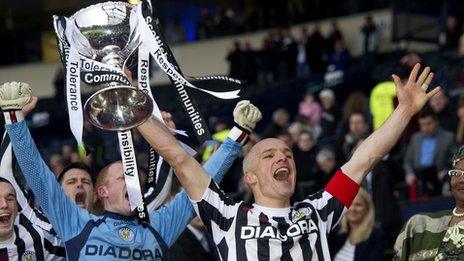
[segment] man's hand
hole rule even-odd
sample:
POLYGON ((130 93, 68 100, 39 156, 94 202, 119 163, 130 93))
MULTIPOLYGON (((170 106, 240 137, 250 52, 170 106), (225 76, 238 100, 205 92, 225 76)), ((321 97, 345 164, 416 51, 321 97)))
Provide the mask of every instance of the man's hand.
POLYGON ((173 129, 176 129, 176 126, 172 118, 172 116, 169 112, 161 111, 161 114, 163 119, 167 126, 173 129))
POLYGON ((25 116, 31 112, 36 106, 38 102, 38 97, 34 95, 32 95, 30 102, 24 105, 23 109, 22 107, 22 112, 24 116, 25 116))
POLYGON ((25 105, 31 101, 32 97, 32 92, 31 88, 28 83, 16 82, 8 82, 0 85, 0 107, 3 111, 12 110, 21 110, 25 105))
POLYGON ((262 115, 258 108, 252 104, 251 104, 249 100, 244 100, 239 102, 238 102, 233 112, 234 120, 235 123, 242 128, 248 131, 248 132, 252 132, 255 127, 257 122, 262 119, 262 115))
POLYGON ((427 101, 433 96, 440 91, 441 87, 437 87, 432 90, 427 94, 426 91, 433 78, 434 74, 431 72, 429 67, 426 67, 422 72, 418 78, 417 77, 421 66, 418 62, 412 70, 409 76, 407 83, 404 86, 400 78, 396 75, 391 75, 394 81, 396 86, 396 91, 399 103, 398 107, 405 109, 411 113, 412 115, 420 111, 427 101))

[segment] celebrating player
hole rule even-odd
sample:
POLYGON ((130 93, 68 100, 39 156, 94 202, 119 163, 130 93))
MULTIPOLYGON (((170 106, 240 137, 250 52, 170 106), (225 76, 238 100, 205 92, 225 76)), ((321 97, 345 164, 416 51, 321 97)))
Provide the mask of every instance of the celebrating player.
MULTIPOLYGON (((0 106, 4 112, 7 132, 11 138, 14 151, 27 182, 33 191, 46 215, 49 219, 58 235, 65 242, 67 258, 71 260, 146 259, 164 259, 168 248, 185 228, 193 216, 194 212, 185 191, 178 193, 173 201, 157 210, 149 213, 150 223, 138 224, 130 208, 126 193, 126 189, 121 162, 113 163, 103 169, 98 178, 97 185, 97 191, 106 211, 103 216, 96 216, 79 207, 67 197, 42 159, 33 142, 22 116, 21 109, 29 100, 31 96, 31 91, 28 85, 20 83, 6 83, 0 87, 0 106)), ((234 128, 232 139, 227 139, 216 153, 204 166, 218 183, 239 153, 241 143, 236 141, 243 141, 248 135, 238 128, 234 128)), ((260 113, 258 109, 251 105, 235 107, 234 114, 241 115, 240 121, 236 122, 239 126, 246 126, 255 125, 260 118, 260 113)))
MULTIPOLYGON (((255 145, 244 160, 243 166, 245 183, 251 187, 256 204, 236 202, 225 195, 211 179, 197 162, 183 151, 173 136, 154 118, 137 127, 146 140, 170 163, 181 183, 187 191, 195 207, 196 211, 211 234, 223 260, 330 260, 327 239, 327 235, 336 225, 347 210, 357 193, 359 187, 370 169, 387 154, 397 141, 410 120, 440 88, 435 88, 430 93, 425 93, 434 75, 427 66, 417 78, 421 66, 417 63, 412 71, 406 84, 402 83, 396 75, 392 76, 395 82, 399 104, 388 120, 359 146, 349 161, 343 165, 324 189, 291 206, 290 199, 294 191, 296 180, 296 170, 292 152, 285 143, 277 139, 265 139, 255 145)), ((240 119, 241 115, 234 115, 235 120, 240 119)), ((254 128, 253 124, 245 127, 254 128)))

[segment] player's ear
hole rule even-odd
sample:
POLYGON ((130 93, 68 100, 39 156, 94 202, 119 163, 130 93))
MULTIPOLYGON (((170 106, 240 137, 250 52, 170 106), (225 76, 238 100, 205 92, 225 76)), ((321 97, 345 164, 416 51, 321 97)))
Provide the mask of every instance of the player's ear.
POLYGON ((253 172, 249 171, 244 174, 244 180, 245 184, 246 184, 251 187, 257 183, 257 177, 253 172))
POLYGON ((104 198, 108 197, 108 191, 106 187, 107 186, 99 186, 97 189, 97 194, 99 198, 104 198))

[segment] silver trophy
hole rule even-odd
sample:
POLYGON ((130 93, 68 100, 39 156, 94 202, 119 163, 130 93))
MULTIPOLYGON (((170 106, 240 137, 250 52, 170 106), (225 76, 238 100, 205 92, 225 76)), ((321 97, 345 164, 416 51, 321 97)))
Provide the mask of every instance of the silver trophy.
MULTIPOLYGON (((80 54, 88 58, 95 60, 122 70, 129 56, 136 50, 140 43, 140 36, 137 30, 137 17, 133 5, 123 2, 106 2, 87 7, 75 13, 71 18, 75 26, 71 40, 80 54)), ((92 124, 99 128, 109 130, 118 131, 131 129, 144 122, 153 112, 153 102, 149 96, 137 88, 114 82, 105 85, 88 99, 84 106, 84 110, 92 124)))

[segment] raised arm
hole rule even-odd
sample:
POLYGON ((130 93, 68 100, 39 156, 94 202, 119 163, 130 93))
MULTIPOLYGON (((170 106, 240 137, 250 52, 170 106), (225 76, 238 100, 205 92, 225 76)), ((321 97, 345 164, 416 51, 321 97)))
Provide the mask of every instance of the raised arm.
POLYGON ((5 128, 10 138, 13 149, 25 178, 47 217, 52 224, 59 237, 64 241, 75 236, 80 231, 87 220, 90 219, 90 214, 86 211, 79 208, 68 198, 50 170, 41 157, 39 152, 35 145, 25 122, 21 109, 27 109, 27 105, 32 99, 30 85, 23 83, 10 82, 0 86, 0 103, 5 119, 6 124, 5 128), (72 219, 66 217, 73 217, 72 219))
MULTIPOLYGON (((170 164, 179 180, 188 193, 190 198, 194 200, 199 200, 208 186, 211 179, 203 168, 194 158, 187 154, 165 126, 156 119, 152 117, 143 124, 138 127, 138 129, 144 137, 155 150, 170 164)), ((261 114, 257 108, 248 101, 240 101, 234 111, 234 119, 240 129, 250 131, 255 127, 257 122, 261 119, 261 114)))
POLYGON ((425 92, 433 78, 433 73, 430 72, 430 68, 427 66, 417 78, 420 68, 420 64, 416 64, 410 74, 407 83, 403 84, 398 76, 392 75, 394 81, 396 86, 396 91, 399 104, 392 114, 383 125, 369 136, 355 151, 351 159, 341 167, 344 173, 360 185, 367 174, 391 149, 396 143, 414 114, 421 110, 427 101, 441 89, 438 86, 428 93, 425 92))

